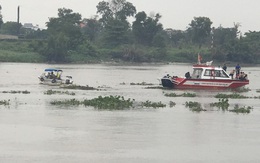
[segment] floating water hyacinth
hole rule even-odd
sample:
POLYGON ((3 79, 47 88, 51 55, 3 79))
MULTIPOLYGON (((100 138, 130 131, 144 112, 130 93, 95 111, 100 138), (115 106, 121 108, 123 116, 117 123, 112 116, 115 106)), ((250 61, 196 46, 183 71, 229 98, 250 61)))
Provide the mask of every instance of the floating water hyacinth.
POLYGON ((6 105, 4 106, 9 105, 10 105, 10 99, 8 100, 2 100, 0 101, 0 105, 6 105))
POLYGON ((187 107, 191 109, 191 111, 198 112, 202 111, 206 111, 207 110, 203 109, 200 103, 196 102, 188 101, 190 102, 186 102, 185 105, 185 107, 187 107))
POLYGON ((43 93, 47 95, 58 94, 62 94, 71 95, 75 95, 75 93, 74 92, 64 91, 58 91, 52 90, 48 90, 45 92, 43 93))
POLYGON ((221 108, 224 112, 224 110, 228 110, 229 104, 228 102, 230 101, 226 98, 221 98, 223 99, 219 99, 219 102, 211 103, 210 104, 211 107, 216 107, 221 108))
POLYGON ((247 106, 239 107, 240 106, 236 104, 234 108, 234 109, 228 111, 233 112, 234 112, 238 114, 240 113, 249 114, 253 108, 253 107, 248 106, 246 107, 247 106))

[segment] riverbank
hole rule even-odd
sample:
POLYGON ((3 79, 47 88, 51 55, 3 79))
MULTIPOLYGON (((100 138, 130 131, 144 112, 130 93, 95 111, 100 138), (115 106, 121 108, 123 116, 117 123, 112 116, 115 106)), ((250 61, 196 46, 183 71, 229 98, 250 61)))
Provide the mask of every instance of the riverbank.
MULTIPOLYGON (((93 50, 89 52, 71 51, 67 52, 63 57, 64 57, 63 61, 58 63, 81 64, 106 63, 106 62, 111 63, 171 63, 197 63, 197 57, 199 52, 202 57, 202 62, 214 60, 215 65, 222 65, 225 63, 232 65, 228 63, 238 63, 233 61, 225 61, 224 59, 220 60, 212 55, 209 48, 205 47, 199 48, 195 46, 187 46, 180 48, 168 48, 170 47, 161 48, 138 46, 133 46, 128 45, 115 48, 104 48, 93 47, 93 50)), ((0 62, 11 62, 34 63, 56 63, 58 62, 51 61, 51 56, 43 52, 41 53, 34 51, 34 44, 38 41, 34 40, 18 40, 13 39, 9 40, 0 40, 0 62)))

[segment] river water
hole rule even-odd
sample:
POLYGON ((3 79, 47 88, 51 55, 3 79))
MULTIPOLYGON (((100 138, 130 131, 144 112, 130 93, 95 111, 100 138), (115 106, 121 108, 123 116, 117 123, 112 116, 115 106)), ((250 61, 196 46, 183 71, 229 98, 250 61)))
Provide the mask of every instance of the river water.
MULTIPOLYGON (((49 162, 76 163, 97 162, 130 162, 145 162, 149 163, 166 162, 196 163, 221 162, 233 163, 246 162, 260 162, 259 150, 260 144, 260 99, 251 98, 245 99, 229 99, 231 109, 236 104, 243 106, 251 106, 255 108, 248 114, 238 114, 209 107, 209 103, 218 101, 214 96, 218 93, 224 93, 217 91, 189 91, 154 89, 148 89, 143 85, 133 85, 129 83, 151 83, 154 87, 158 86, 158 78, 167 73, 179 75, 191 70, 191 66, 186 64, 177 64, 159 65, 155 64, 137 65, 102 64, 90 65, 58 65, 15 63, 0 63, 0 100, 10 100, 10 106, 0 105, 0 162, 14 163, 37 162, 44 163, 49 162), (166 107, 162 108, 137 108, 121 110, 99 110, 92 107, 76 106, 71 107, 49 105, 54 100, 76 99, 81 100, 94 98, 100 96, 118 95, 133 99, 140 102, 148 101, 165 103, 166 107), (44 92, 50 89, 54 90, 67 91, 60 88, 40 85, 37 78, 45 68, 60 68, 64 70, 64 75, 72 75, 75 84, 84 86, 101 87, 100 91, 80 90, 67 90, 75 93, 75 96, 61 94, 45 95, 44 92), (206 112, 193 112, 184 105, 186 101, 196 101, 201 103, 206 112), (164 93, 173 93, 180 94, 184 92, 196 93, 197 97, 166 97, 164 93), (30 94, 14 93, 2 93, 6 91, 26 91, 30 94), (170 101, 176 102, 176 106, 172 107, 168 106, 170 101)), ((251 90, 240 94, 250 97, 260 96, 259 89, 260 67, 242 67, 243 71, 247 72, 251 83, 246 87, 251 90)))

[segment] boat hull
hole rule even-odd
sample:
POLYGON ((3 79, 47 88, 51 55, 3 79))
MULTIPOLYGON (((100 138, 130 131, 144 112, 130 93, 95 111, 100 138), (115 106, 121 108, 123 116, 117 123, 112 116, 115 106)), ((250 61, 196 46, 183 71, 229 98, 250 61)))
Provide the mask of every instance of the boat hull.
POLYGON ((161 80, 162 86, 167 88, 182 89, 234 89, 245 86, 245 85, 249 84, 249 80, 232 80, 228 79, 224 80, 222 79, 195 79, 177 78, 162 78, 161 80))
POLYGON ((67 80, 59 79, 50 79, 43 77, 39 77, 40 83, 40 84, 47 85, 55 86, 65 84, 71 84, 74 82, 72 80, 66 79, 67 80))

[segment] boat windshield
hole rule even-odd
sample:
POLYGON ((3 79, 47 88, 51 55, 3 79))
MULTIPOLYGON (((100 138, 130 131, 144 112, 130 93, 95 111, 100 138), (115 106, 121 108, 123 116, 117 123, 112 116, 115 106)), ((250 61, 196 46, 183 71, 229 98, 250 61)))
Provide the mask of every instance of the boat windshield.
POLYGON ((209 69, 205 71, 204 76, 218 77, 225 78, 229 78, 229 77, 225 71, 223 70, 216 70, 212 69, 212 70, 209 69))
POLYGON ((198 78, 201 78, 201 76, 203 69, 201 68, 194 68, 192 76, 192 78, 196 78, 194 79, 198 78))

